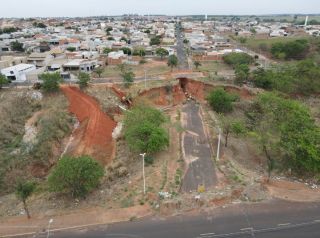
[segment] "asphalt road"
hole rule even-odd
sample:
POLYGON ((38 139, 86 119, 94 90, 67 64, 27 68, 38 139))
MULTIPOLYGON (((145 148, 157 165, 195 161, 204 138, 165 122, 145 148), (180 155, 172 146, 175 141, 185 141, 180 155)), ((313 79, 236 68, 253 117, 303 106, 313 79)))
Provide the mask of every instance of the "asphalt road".
POLYGON ((183 70, 184 69, 188 69, 188 65, 186 52, 185 52, 183 40, 184 40, 184 35, 179 28, 176 28, 177 42, 177 46, 176 46, 178 62, 179 62, 178 68, 183 70))
POLYGON ((199 185, 203 185, 207 188, 211 188, 215 185, 217 180, 215 170, 214 164, 212 160, 213 154, 211 150, 207 136, 204 131, 204 127, 200 112, 200 105, 196 104, 193 100, 183 106, 183 115, 182 113, 183 126, 185 130, 182 135, 182 148, 184 160, 186 161, 188 167, 182 183, 182 191, 186 192, 193 191, 197 191, 199 185))
POLYGON ((227 237, 239 237, 274 238, 320 238, 320 203, 293 203, 281 201, 272 201, 272 202, 256 204, 235 204, 229 207, 216 209, 196 215, 187 215, 168 218, 155 217, 137 221, 102 226, 89 229, 84 229, 75 231, 53 232, 50 237, 64 238, 65 237, 122 238, 204 238, 227 237))

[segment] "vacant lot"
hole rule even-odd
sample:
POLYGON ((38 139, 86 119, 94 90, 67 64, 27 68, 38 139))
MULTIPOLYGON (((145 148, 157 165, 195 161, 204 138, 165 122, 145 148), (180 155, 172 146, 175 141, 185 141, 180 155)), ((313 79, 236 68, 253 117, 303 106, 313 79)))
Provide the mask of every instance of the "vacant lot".
MULTIPOLYGON (((160 61, 151 60, 147 60, 147 63, 143 64, 135 65, 128 65, 128 69, 129 68, 133 71, 137 78, 138 77, 144 77, 144 70, 146 70, 147 77, 160 75, 163 74, 170 73, 170 69, 167 65, 167 64, 166 60, 160 61)), ((120 70, 118 66, 111 65, 106 67, 105 68, 103 74, 102 72, 102 77, 112 77, 110 78, 116 77, 120 77, 120 70)))

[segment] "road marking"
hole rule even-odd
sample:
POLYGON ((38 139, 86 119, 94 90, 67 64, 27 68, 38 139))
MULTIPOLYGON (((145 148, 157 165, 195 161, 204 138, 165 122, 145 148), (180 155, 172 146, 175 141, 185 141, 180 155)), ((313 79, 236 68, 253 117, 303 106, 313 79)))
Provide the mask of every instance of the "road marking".
POLYGON ((281 224, 278 224, 278 226, 287 226, 292 224, 290 223, 285 223, 281 224))
POLYGON ((251 227, 247 227, 249 228, 243 228, 239 230, 243 231, 247 231, 251 230, 252 232, 253 228, 251 227))
POLYGON ((203 233, 205 234, 200 234, 200 236, 206 236, 215 235, 215 233, 203 233))

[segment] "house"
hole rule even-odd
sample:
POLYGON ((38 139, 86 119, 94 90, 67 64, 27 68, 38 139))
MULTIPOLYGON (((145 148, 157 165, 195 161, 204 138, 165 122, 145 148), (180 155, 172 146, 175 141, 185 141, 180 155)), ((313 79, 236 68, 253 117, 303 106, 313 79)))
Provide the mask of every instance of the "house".
POLYGON ((27 57, 27 61, 29 64, 33 64, 37 67, 42 67, 46 66, 51 59, 53 59, 53 57, 50 53, 46 52, 47 53, 34 53, 30 54, 28 58, 27 57))
POLYGON ((116 65, 121 64, 127 59, 127 55, 125 55, 123 51, 116 51, 118 52, 113 51, 115 52, 111 52, 108 54, 107 61, 108 65, 116 65))
POLYGON ((93 71, 98 64, 98 61, 96 60, 77 59, 76 59, 74 59, 68 62, 63 65, 63 70, 66 71, 74 71, 89 72, 93 71))
POLYGON ((17 64, 19 65, 12 66, 1 70, 1 74, 2 74, 6 76, 8 80, 19 82, 23 82, 27 80, 27 74, 31 72, 36 70, 36 66, 31 64, 17 64))

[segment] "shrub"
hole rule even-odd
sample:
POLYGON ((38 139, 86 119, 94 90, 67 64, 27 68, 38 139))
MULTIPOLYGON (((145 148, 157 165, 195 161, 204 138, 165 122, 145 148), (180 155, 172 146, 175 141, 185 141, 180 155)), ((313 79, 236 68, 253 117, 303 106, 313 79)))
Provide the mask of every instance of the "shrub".
POLYGON ((78 76, 80 88, 84 88, 88 86, 88 82, 90 81, 90 75, 86 73, 82 72, 80 72, 78 76))
POLYGON ((233 110, 233 106, 232 104, 235 100, 234 96, 226 92, 224 89, 220 88, 221 89, 217 89, 211 92, 207 98, 208 101, 213 110, 219 113, 224 113, 229 112, 233 110))
POLYGON ((43 85, 42 88, 43 88, 45 92, 50 92, 48 93, 57 92, 59 89, 59 84, 62 80, 62 78, 58 72, 56 73, 45 73, 40 75, 39 78, 43 81, 43 85))
POLYGON ((59 162, 50 175, 48 179, 50 190, 57 192, 69 193, 72 197, 84 197, 91 191, 99 185, 100 180, 104 174, 104 169, 98 162, 87 156, 82 156, 77 158, 65 157, 59 160, 59 162))

